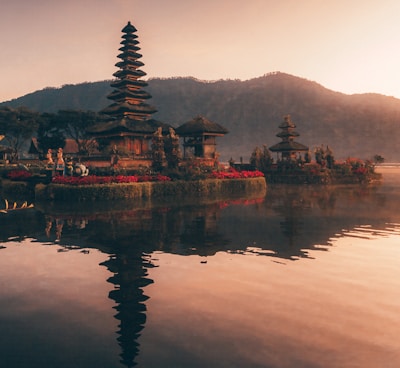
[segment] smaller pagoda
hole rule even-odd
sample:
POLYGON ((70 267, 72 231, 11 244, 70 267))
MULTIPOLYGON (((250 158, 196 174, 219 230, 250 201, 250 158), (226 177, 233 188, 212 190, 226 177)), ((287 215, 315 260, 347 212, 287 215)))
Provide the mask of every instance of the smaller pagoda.
POLYGON ((295 131, 296 125, 292 121, 290 115, 286 115, 283 122, 278 127, 282 130, 276 136, 282 139, 282 141, 270 147, 269 150, 273 152, 277 152, 278 156, 280 154, 282 161, 289 161, 296 160, 298 153, 303 152, 308 152, 310 148, 293 140, 300 135, 295 131))
POLYGON ((221 137, 228 133, 228 130, 216 123, 211 121, 200 115, 178 127, 176 130, 177 134, 184 139, 183 146, 184 152, 183 154, 184 158, 194 158, 207 160, 213 162, 219 158, 216 149, 216 138, 221 137))

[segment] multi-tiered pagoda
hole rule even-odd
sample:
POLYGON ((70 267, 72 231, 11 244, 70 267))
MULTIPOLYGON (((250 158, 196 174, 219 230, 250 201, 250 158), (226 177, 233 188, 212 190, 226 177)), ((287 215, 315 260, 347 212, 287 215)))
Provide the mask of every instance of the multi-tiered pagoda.
POLYGON ((280 153, 282 160, 294 160, 299 152, 308 152, 310 148, 293 140, 300 135, 295 131, 296 125, 292 121, 290 115, 286 115, 283 122, 278 127, 282 130, 276 136, 282 139, 282 141, 274 145, 269 148, 270 151, 280 153))
POLYGON ((121 60, 115 65, 120 69, 113 74, 116 78, 111 84, 111 87, 115 88, 108 97, 113 103, 100 112, 106 116, 106 122, 97 125, 90 130, 91 134, 103 145, 116 148, 120 151, 126 152, 137 159, 149 157, 150 152, 150 144, 153 133, 161 126, 164 131, 168 131, 167 125, 152 119, 152 115, 157 111, 154 107, 145 102, 152 96, 141 88, 148 86, 146 82, 139 79, 147 74, 140 69, 144 64, 139 60, 142 56, 138 51, 140 50, 136 28, 129 22, 122 30, 123 34, 120 49, 121 53, 117 57, 121 60))

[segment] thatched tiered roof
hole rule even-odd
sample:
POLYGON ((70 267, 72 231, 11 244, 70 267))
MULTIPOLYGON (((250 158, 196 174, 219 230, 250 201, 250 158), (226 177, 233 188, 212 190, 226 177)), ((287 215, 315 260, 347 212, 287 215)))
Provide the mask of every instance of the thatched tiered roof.
POLYGON ((308 147, 300 143, 294 141, 294 138, 300 135, 295 131, 296 125, 292 121, 290 115, 286 115, 283 122, 278 126, 282 131, 275 135, 283 140, 282 141, 270 147, 269 150, 273 152, 281 152, 284 154, 286 154, 303 151, 308 151, 309 149, 308 147))
POLYGON ((289 152, 294 151, 298 152, 303 151, 308 151, 309 149, 308 147, 300 143, 292 141, 287 141, 289 142, 278 142, 280 143, 274 145, 269 148, 272 152, 285 152, 285 151, 289 152))
POLYGON ((148 135, 154 133, 160 125, 166 132, 169 126, 155 120, 151 116, 158 110, 145 102, 152 96, 141 88, 148 86, 146 82, 138 79, 146 75, 146 73, 139 69, 144 64, 138 60, 143 56, 138 51, 140 50, 136 28, 129 22, 122 30, 123 34, 120 49, 121 53, 117 57, 122 60, 115 65, 120 68, 114 75, 117 79, 110 84, 115 88, 107 97, 114 102, 99 113, 106 115, 105 122, 96 125, 90 129, 90 133, 98 137, 107 137, 115 135, 148 135))
POLYGON ((128 118, 124 118, 115 120, 111 120, 101 124, 99 124, 91 128, 91 133, 97 135, 105 137, 110 136, 126 135, 127 133, 135 135, 148 135, 152 134, 156 131, 158 127, 162 128, 163 132, 168 132, 170 125, 161 122, 153 119, 138 121, 140 120, 132 120, 128 118))
POLYGON ((196 135, 201 134, 220 135, 224 135, 228 133, 228 130, 222 126, 214 122, 213 122, 202 116, 198 116, 180 126, 176 129, 176 133, 182 137, 196 135))

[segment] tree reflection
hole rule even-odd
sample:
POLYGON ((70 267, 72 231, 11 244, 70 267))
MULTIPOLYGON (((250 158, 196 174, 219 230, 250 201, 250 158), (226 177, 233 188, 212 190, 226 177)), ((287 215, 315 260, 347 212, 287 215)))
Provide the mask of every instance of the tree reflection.
POLYGON ((27 237, 35 238, 41 234, 43 230, 44 222, 44 217, 42 213, 33 209, 28 209, 24 210, 20 210, 13 212, 5 214, 0 214, 0 242, 7 242, 11 238, 15 241, 18 239, 23 239, 27 237))

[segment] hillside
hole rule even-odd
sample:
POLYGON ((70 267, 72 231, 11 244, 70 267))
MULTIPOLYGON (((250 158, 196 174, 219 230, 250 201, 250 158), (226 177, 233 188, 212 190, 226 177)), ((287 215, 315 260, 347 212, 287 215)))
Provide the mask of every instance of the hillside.
MULTIPOLYGON (((333 149, 336 158, 359 157, 364 159, 371 158, 376 154, 382 155, 386 161, 400 161, 400 140, 396 137, 400 127, 400 99, 374 94, 347 95, 329 90, 314 82, 282 73, 272 73, 261 77, 245 81, 235 80, 223 80, 212 82, 205 82, 190 78, 152 79, 148 81, 149 85, 146 89, 153 97, 150 103, 158 108, 155 118, 175 126, 179 125, 200 114, 226 127, 231 132, 217 142, 223 161, 232 157, 238 161, 241 157, 247 161, 254 147, 265 144, 269 147, 280 140, 275 136, 284 115, 290 113, 300 135, 298 141, 313 148, 318 145, 327 144, 333 149)), ((111 92, 110 81, 94 82, 75 85, 67 85, 60 88, 47 88, 1 104, 14 107, 23 106, 42 112, 52 112, 66 108, 98 111, 112 102, 105 97, 111 92)))

